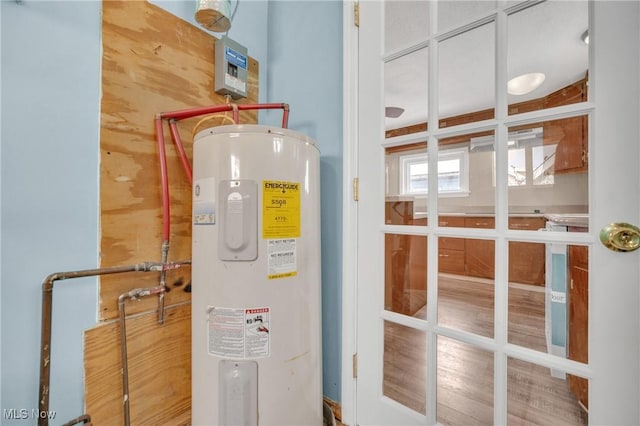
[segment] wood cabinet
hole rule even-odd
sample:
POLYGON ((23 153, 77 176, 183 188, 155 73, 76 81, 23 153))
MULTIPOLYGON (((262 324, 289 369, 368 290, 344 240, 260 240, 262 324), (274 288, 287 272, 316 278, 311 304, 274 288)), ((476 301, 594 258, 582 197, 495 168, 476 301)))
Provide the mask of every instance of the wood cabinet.
MULTIPOLYGON (((471 239, 464 239, 465 259, 465 264, 466 274, 472 276, 493 279, 495 276, 495 244, 494 240, 471 239)), ((492 217, 464 217, 465 228, 495 228, 495 219, 492 217)))
MULTIPOLYGON (((583 363, 588 363, 588 248, 584 246, 569 246, 568 252, 569 260, 569 272, 568 319, 568 358, 583 363)), ((588 383, 586 379, 568 374, 567 379, 569 387, 584 408, 588 409, 588 383)))
POLYGON ((548 121, 543 124, 543 142, 545 145, 556 144, 554 167, 554 174, 562 174, 582 172, 586 172, 588 168, 587 163, 587 120, 585 116, 548 121))
MULTIPOLYGON (((463 275, 466 273, 465 266, 464 238, 440 237, 438 243, 438 268, 439 272, 463 275)), ((460 216, 439 216, 438 220, 441 227, 464 227, 464 217, 460 216)))
MULTIPOLYGON (((543 122, 543 144, 548 145, 556 145, 556 151, 554 155, 554 174, 582 173, 588 171, 588 125, 586 116, 568 118, 543 122)), ((518 103, 510 104, 508 108, 509 115, 529 112, 587 101, 588 78, 585 77, 546 96, 518 103)), ((439 122, 439 128, 454 126, 489 119, 495 116, 493 108, 488 110, 475 111, 451 117, 442 118, 439 122)), ((428 130, 428 124, 424 122, 402 128, 389 130, 385 133, 387 138, 424 131, 428 130)), ((439 145, 455 144, 468 142, 471 137, 493 135, 492 130, 470 134, 461 135, 440 139, 439 145)), ((516 131, 536 127, 540 127, 540 123, 512 126, 509 131, 516 131)), ((426 142, 422 142, 420 148, 426 147, 426 142)))
POLYGON ((412 315, 426 303, 427 283, 427 240, 425 236, 394 234, 385 234, 385 309, 407 315, 412 315))
MULTIPOLYGON (((386 234, 385 242, 385 309, 411 316, 426 303, 427 265, 427 238, 423 236, 398 234, 386 234)), ((495 279, 495 241, 475 238, 453 237, 438 237, 438 272, 492 279, 495 279)), ((509 251, 509 281, 543 286, 545 278, 545 248, 543 244, 520 242, 510 242, 509 251)), ((396 224, 426 226, 427 218, 412 219, 412 202, 387 202, 386 224, 396 224)), ((495 227, 495 219, 491 216, 481 216, 454 215, 438 217, 439 227, 458 227, 491 229, 495 227)), ((510 217, 509 222, 509 229, 525 229, 535 231, 545 226, 545 219, 540 217, 510 217)))
MULTIPOLYGON (((519 283, 544 286, 545 282, 545 248, 544 244, 511 241, 509 244, 509 281, 519 283)), ((544 218, 530 217, 511 217, 509 220, 509 229, 535 231, 545 227, 546 220, 544 218)))
POLYGON ((385 201, 385 224, 400 225, 408 225, 413 223, 414 208, 413 201, 385 201))
MULTIPOLYGON (((385 234, 385 309, 407 315, 412 315, 426 303, 427 257, 427 238, 423 236, 399 234, 385 234)), ((427 224, 427 218, 413 219, 413 201, 386 201, 385 206, 385 224, 402 225, 414 225, 423 226, 427 224)))
MULTIPOLYGON (((549 121, 543 123, 543 141, 544 145, 556 144, 554 167, 554 174, 562 174, 582 172, 586 172, 588 168, 587 162, 588 158, 588 147, 587 120, 586 116, 581 116, 549 121)), ((586 78, 552 93, 544 98, 543 108, 550 108, 580 102, 587 101, 587 80, 586 78)))

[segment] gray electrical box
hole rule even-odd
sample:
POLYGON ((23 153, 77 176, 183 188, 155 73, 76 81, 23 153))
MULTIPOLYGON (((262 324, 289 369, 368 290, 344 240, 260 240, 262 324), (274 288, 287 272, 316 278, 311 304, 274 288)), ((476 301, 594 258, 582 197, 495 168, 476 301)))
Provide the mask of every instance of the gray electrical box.
POLYGON ((225 36, 216 42, 215 47, 215 92, 222 95, 229 95, 235 99, 243 98, 247 96, 247 75, 248 61, 247 48, 232 40, 225 36))

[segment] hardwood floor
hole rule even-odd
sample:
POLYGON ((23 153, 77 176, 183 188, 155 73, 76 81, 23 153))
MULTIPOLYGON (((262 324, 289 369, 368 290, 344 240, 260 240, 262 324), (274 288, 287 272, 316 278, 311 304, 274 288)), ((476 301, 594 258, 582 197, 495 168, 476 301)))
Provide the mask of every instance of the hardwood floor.
MULTIPOLYGON (((449 425, 493 425, 493 388, 494 364, 493 353, 441 336, 437 340, 437 422, 449 425)), ((569 389, 566 381, 552 377, 548 369, 515 359, 509 359, 507 371, 507 408, 509 425, 587 425, 587 416, 569 389)), ((385 322, 384 384, 383 394, 420 413, 426 413, 426 338, 424 332, 394 323, 385 322)), ((486 280, 460 279, 441 275, 439 284, 438 321, 445 326, 493 337, 493 282, 486 280)), ((535 286, 512 285, 509 290, 509 317, 508 336, 509 342, 537 350, 546 351, 544 319, 544 290, 535 286)), ((419 310, 414 316, 425 318, 426 307, 419 310)))

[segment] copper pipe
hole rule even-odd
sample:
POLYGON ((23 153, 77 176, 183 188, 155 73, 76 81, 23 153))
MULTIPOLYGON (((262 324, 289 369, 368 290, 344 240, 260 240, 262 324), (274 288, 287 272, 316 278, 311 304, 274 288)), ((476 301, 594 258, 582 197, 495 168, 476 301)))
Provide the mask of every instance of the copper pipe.
POLYGON ((63 424, 62 426, 72 426, 77 424, 81 422, 86 426, 90 426, 92 425, 90 416, 86 414, 85 414, 81 416, 68 422, 63 424))
POLYGON ((264 104, 241 104, 237 106, 239 110, 251 110, 274 109, 283 109, 282 128, 286 129, 288 125, 289 107, 288 103, 268 103, 264 104))
POLYGON ((233 109, 233 104, 224 104, 222 105, 216 105, 203 107, 199 107, 180 110, 169 112, 163 112, 156 114, 156 118, 165 119, 175 119, 177 120, 194 117, 195 116, 208 114, 229 111, 233 109))
MULTIPOLYGON (((164 322, 164 293, 162 293, 158 300, 158 322, 161 326, 164 322)), ((161 261, 162 265, 167 265, 168 258, 168 254, 170 243, 168 239, 163 241, 161 255, 161 261)), ((160 274, 159 285, 166 289, 166 274, 167 268, 163 267, 160 274)))
POLYGON ((158 294, 162 299, 167 288, 164 286, 158 286, 151 288, 138 288, 122 294, 118 298, 118 306, 121 337, 121 356, 123 380, 123 395, 124 417, 124 426, 130 426, 130 408, 129 391, 128 368, 127 337, 126 339, 126 325, 125 304, 126 300, 137 300, 143 297, 158 294))
MULTIPOLYGON (((182 261, 164 265, 157 262, 145 262, 131 265, 65 272, 59 272, 51 274, 45 279, 42 285, 42 303, 40 369, 39 394, 38 402, 40 413, 47 413, 49 409, 50 373, 51 365, 51 361, 50 357, 51 349, 52 315, 52 311, 53 289, 55 281, 76 278, 132 272, 161 272, 170 269, 174 269, 184 264, 189 264, 191 261, 182 261)), ((48 416, 40 416, 38 422, 38 426, 48 426, 49 422, 48 416)))

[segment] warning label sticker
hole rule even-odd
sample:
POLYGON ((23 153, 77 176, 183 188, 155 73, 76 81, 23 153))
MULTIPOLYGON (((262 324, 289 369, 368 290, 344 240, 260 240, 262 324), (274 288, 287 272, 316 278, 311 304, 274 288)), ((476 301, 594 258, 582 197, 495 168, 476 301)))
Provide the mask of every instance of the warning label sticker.
POLYGON ((270 307, 250 308, 235 308, 213 307, 208 308, 208 354, 231 358, 241 359, 246 358, 262 358, 270 356, 270 307))
POLYGON ((193 221, 194 225, 211 225, 216 223, 215 204, 216 193, 215 178, 213 177, 195 180, 193 187, 193 221))
POLYGON ((296 239, 276 239, 268 241, 268 279, 274 279, 295 276, 297 275, 296 243, 296 239))
POLYGON ((263 181, 263 239, 286 238, 295 238, 300 237, 300 183, 281 181, 263 181))
POLYGON ((245 358, 261 358, 270 356, 270 330, 269 319, 270 309, 266 306, 265 308, 245 309, 245 358))

